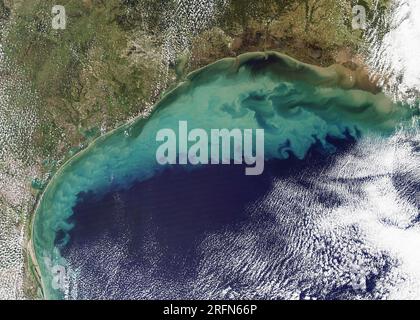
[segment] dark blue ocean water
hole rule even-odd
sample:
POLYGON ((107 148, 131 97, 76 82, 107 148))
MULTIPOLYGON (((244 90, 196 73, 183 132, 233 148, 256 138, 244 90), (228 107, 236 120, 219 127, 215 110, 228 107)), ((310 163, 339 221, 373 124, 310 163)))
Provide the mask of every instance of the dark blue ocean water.
MULTIPOLYGON (((299 270, 299 246, 293 258, 288 250, 295 245, 300 231, 295 229, 309 227, 307 215, 312 204, 290 200, 299 195, 286 190, 279 190, 276 197, 271 196, 270 201, 290 201, 291 206, 260 206, 260 202, 273 188, 273 181, 277 179, 294 182, 300 190, 312 193, 311 200, 326 208, 340 206, 343 200, 340 195, 332 190, 324 189, 314 190, 306 174, 321 175, 325 168, 332 165, 337 157, 344 151, 352 147, 354 141, 349 138, 343 141, 328 139, 337 150, 333 156, 319 145, 315 145, 304 160, 299 160, 292 156, 287 160, 266 161, 264 174, 260 176, 245 176, 243 166, 226 165, 204 166, 194 170, 185 170, 178 166, 172 166, 151 179, 137 183, 127 190, 111 190, 104 196, 99 198, 93 192, 80 194, 71 219, 75 226, 70 232, 70 241, 65 245, 61 245, 63 234, 57 234, 56 243, 77 274, 77 298, 195 298, 210 297, 220 286, 248 292, 252 289, 246 280, 213 263, 217 258, 220 262, 225 259, 226 265, 241 256, 241 245, 247 250, 245 242, 230 251, 229 236, 238 238, 250 231, 257 243, 260 236, 261 245, 256 247, 253 257, 240 262, 252 266, 259 257, 274 255, 272 259, 273 269, 266 275, 269 280, 278 272, 280 276, 294 278, 293 274, 299 270), (214 280, 208 274, 214 273, 220 276, 213 288, 206 288, 206 280, 210 283, 214 280), (226 249, 227 254, 218 254, 217 247, 221 252, 226 249), (203 278, 203 268, 209 279, 203 278)), ((327 294, 313 288, 320 298, 338 297, 351 291, 351 287, 338 285, 330 288, 327 294)), ((257 298, 281 298, 281 296, 263 296, 257 298)), ((264 278, 254 283, 264 283, 264 278)), ((252 272, 259 272, 257 267, 252 272)))
MULTIPOLYGON (((345 133, 357 139, 361 134, 368 138, 392 134, 396 124, 412 115, 407 108, 397 108, 386 96, 355 89, 344 89, 342 80, 350 76, 335 68, 324 69, 302 64, 283 55, 272 52, 250 54, 220 61, 192 74, 158 103, 148 119, 140 118, 100 138, 63 166, 48 185, 37 208, 33 230, 33 242, 46 298, 66 298, 68 290, 56 290, 52 264, 68 267, 72 297, 131 298, 225 297, 292 298, 301 296, 327 297, 331 292, 363 277, 355 276, 351 261, 365 256, 358 228, 351 225, 341 230, 335 222, 344 213, 330 211, 339 205, 351 213, 351 205, 363 199, 363 181, 370 181, 369 172, 360 180, 350 177, 341 180, 337 171, 331 180, 327 173, 338 154, 326 137, 345 138, 345 133), (180 120, 188 122, 188 128, 200 128, 208 132, 211 128, 265 129, 264 143, 267 159, 279 159, 266 164, 266 172, 260 177, 244 177, 244 167, 204 167, 192 171, 174 167, 162 172, 155 160, 157 130, 164 128, 178 131, 180 120), (289 151, 304 161, 293 158, 283 161, 289 151)), ((371 260, 356 262, 366 270, 376 270, 381 267, 371 260)))

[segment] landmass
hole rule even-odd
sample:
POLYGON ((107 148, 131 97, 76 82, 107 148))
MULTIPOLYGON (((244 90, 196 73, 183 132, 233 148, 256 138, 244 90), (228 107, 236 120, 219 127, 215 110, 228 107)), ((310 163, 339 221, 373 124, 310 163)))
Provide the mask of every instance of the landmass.
POLYGON ((66 8, 67 22, 65 31, 51 29, 52 7, 57 3, 49 0, 14 1, 2 0, 0 4, 0 20, 3 57, 0 70, 7 93, 8 105, 14 104, 13 115, 3 127, 4 136, 8 143, 0 163, 2 167, 0 205, 3 217, 13 229, 17 239, 22 236, 25 242, 23 296, 30 298, 43 298, 36 263, 31 252, 31 221, 36 203, 53 174, 72 156, 88 146, 94 139, 150 111, 163 94, 184 80, 188 73, 225 57, 234 57, 247 52, 270 50, 284 53, 304 62, 325 67, 340 64, 345 72, 353 73, 360 88, 372 92, 380 90, 368 74, 363 62, 364 31, 352 28, 353 6, 359 4, 366 6, 369 20, 386 13, 390 1, 376 1, 296 0, 266 0, 194 1, 112 0, 106 1, 84 0, 63 0, 60 4, 66 8), (9 138, 8 129, 18 133, 15 139, 9 138), (6 185, 13 178, 14 185, 6 185))

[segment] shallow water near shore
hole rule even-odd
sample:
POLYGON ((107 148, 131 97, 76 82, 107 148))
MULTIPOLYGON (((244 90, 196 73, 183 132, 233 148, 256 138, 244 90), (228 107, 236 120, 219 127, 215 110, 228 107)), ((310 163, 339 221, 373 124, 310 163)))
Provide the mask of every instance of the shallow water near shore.
MULTIPOLYGON (((270 192, 274 180, 284 177, 278 170, 295 168, 309 159, 316 161, 312 164, 316 169, 318 160, 334 155, 344 145, 350 144, 365 136, 385 137, 392 134, 401 121, 409 120, 412 112, 409 108, 395 104, 382 94, 374 94, 358 89, 350 76, 339 68, 320 68, 303 64, 285 56, 273 53, 256 53, 219 61, 188 76, 183 83, 166 95, 147 119, 139 119, 98 139, 64 165, 47 186, 37 209, 33 227, 33 243, 41 274, 46 298, 108 297, 129 298, 117 293, 130 284, 123 282, 123 278, 140 283, 126 290, 134 298, 187 298, 205 297, 208 292, 197 285, 194 290, 185 285, 195 274, 194 283, 206 280, 200 269, 207 253, 198 250, 213 238, 227 229, 233 232, 250 223, 262 227, 270 224, 270 214, 258 222, 253 218, 259 210, 247 210, 270 192), (265 159, 269 169, 267 174, 257 178, 245 177, 243 168, 218 166, 210 167, 181 167, 169 168, 158 164, 155 160, 157 131, 164 128, 177 130, 179 121, 187 121, 190 128, 215 129, 265 129, 265 159), (52 267, 62 265, 72 271, 76 280, 63 290, 54 289, 52 267), (171 291, 157 290, 148 287, 147 283, 153 283, 155 288, 164 288, 169 282, 171 291), (110 279, 112 270, 119 272, 114 283, 110 279), (134 278, 124 277, 125 274, 137 274, 134 278), (89 263, 80 264, 84 255, 89 263), (101 292, 106 283, 113 283, 101 292), (105 246, 110 241, 116 246, 105 246), (76 282, 82 283, 76 291, 76 282)), ((254 232, 247 237, 256 237, 254 232)))

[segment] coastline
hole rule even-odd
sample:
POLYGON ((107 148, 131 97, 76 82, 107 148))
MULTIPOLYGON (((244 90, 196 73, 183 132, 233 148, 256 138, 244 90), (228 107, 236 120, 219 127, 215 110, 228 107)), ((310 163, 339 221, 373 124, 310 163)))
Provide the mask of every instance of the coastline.
POLYGON ((332 76, 337 81, 337 85, 345 89, 352 88, 370 92, 371 86, 366 85, 362 82, 358 82, 356 72, 339 65, 333 65, 326 68, 308 64, 301 62, 283 54, 271 50, 266 52, 257 52, 245 53, 235 58, 225 58, 214 62, 192 72, 186 76, 184 81, 180 82, 163 95, 161 99, 155 104, 150 114, 145 117, 141 115, 95 139, 86 147, 65 161, 56 172, 49 180, 37 201, 35 208, 31 216, 30 227, 30 235, 27 247, 30 256, 34 264, 35 269, 40 278, 41 288, 44 299, 49 299, 48 294, 47 287, 44 282, 37 257, 34 241, 34 234, 39 209, 44 197, 56 182, 56 181, 67 168, 103 140, 116 133, 122 132, 132 126, 137 130, 141 130, 143 123, 147 121, 154 113, 160 109, 159 106, 172 99, 174 92, 188 88, 190 82, 197 79, 203 72, 211 68, 218 69, 232 68, 233 66, 236 70, 243 64, 251 60, 259 61, 273 58, 285 63, 287 67, 293 67, 297 73, 304 70, 305 71, 318 72, 327 76, 332 76))

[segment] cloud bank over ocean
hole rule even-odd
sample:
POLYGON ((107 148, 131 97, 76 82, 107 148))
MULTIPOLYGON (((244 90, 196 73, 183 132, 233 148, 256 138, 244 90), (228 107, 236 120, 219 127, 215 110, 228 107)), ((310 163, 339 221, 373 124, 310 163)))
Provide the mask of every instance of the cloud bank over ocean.
POLYGON ((420 44, 420 2, 416 0, 393 0, 388 16, 378 18, 373 24, 368 32, 367 38, 370 43, 368 50, 367 63, 375 75, 379 74, 381 78, 381 82, 385 87, 386 91, 396 99, 403 100, 408 100, 414 103, 419 96, 420 90, 420 66, 419 62, 420 44))

